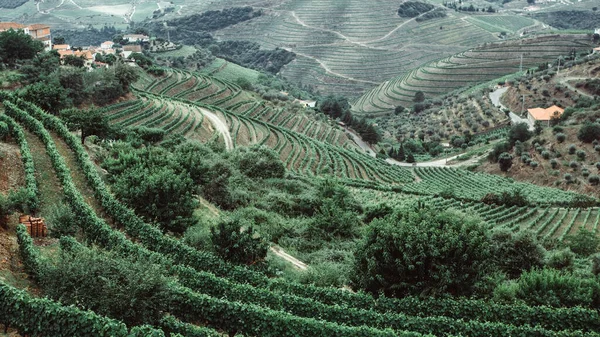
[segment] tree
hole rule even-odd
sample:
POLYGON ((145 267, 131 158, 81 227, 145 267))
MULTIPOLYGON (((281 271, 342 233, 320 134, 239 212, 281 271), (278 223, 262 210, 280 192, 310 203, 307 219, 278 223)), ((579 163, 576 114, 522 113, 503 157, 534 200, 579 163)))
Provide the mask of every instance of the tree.
POLYGON ((498 158, 498 161, 501 171, 505 172, 509 170, 512 165, 513 156, 507 152, 503 152, 498 158))
POLYGON ((283 178, 285 174, 285 167, 278 154, 271 149, 265 146, 256 146, 248 148, 237 148, 233 158, 237 163, 241 173, 251 178, 258 178, 262 179, 271 178, 283 178))
POLYGON ((594 141, 595 140, 599 140, 600 138, 600 124, 596 123, 585 123, 580 129, 577 136, 579 140, 586 143, 590 143, 594 141))
POLYGON ((530 4, 535 4, 535 0, 527 0, 527 3, 530 4))
POLYGON ((528 271, 534 268, 543 268, 546 251, 537 240, 534 233, 525 231, 521 231, 516 234, 508 230, 501 230, 492 233, 492 248, 495 264, 511 278, 518 278, 523 271, 528 271))
POLYGON ((124 64, 118 61, 114 66, 114 71, 115 77, 119 82, 122 86, 124 92, 129 92, 129 85, 134 82, 140 77, 136 69, 130 66, 124 64))
POLYGON ((490 240, 485 225, 478 219, 459 212, 449 210, 441 211, 429 209, 416 209, 411 206, 405 206, 393 214, 381 219, 376 219, 371 222, 364 237, 355 250, 355 261, 353 283, 357 288, 375 295, 382 293, 388 296, 399 297, 410 295, 436 294, 469 295, 473 293, 476 284, 484 274, 491 261, 490 240))
POLYGON ((408 154, 406 156, 406 162, 409 163, 415 163, 416 161, 414 156, 412 152, 408 152, 408 154))
POLYGON ((72 55, 68 55, 64 58, 63 63, 66 65, 75 66, 73 67, 83 68, 85 64, 85 60, 81 57, 79 57, 72 55))
POLYGON ((60 117, 64 120, 71 130, 81 130, 81 143, 84 144, 87 137, 91 135, 95 135, 103 138, 110 131, 110 127, 106 118, 101 110, 93 107, 91 108, 82 110, 75 108, 64 110, 60 112, 60 117))
POLYGON ((413 101, 413 102, 418 103, 423 102, 425 100, 425 96, 423 92, 421 91, 417 91, 414 96, 413 101))
POLYGON ((544 128, 542 121, 536 120, 534 124, 534 134, 537 136, 539 136, 542 132, 544 128))
POLYGON ((44 82, 39 82, 26 86, 20 95, 24 99, 37 105, 48 112, 55 114, 62 109, 68 107, 71 103, 67 96, 67 91, 60 84, 57 78, 54 78, 44 82))
POLYGON ((61 36, 57 36, 53 38, 53 44, 61 45, 62 44, 66 44, 65 38, 61 36))
POLYGON ((244 222, 241 218, 236 217, 234 218, 228 218, 220 221, 217 226, 211 228, 211 240, 216 253, 224 259, 230 262, 238 264, 252 265, 263 261, 266 256, 268 249, 268 243, 255 233, 252 225, 244 222))
POLYGON ((528 124, 524 123, 517 123, 510 128, 508 136, 509 141, 512 147, 514 145, 517 140, 524 142, 531 138, 532 134, 529 130, 529 128, 528 124))
POLYGON ((43 51, 44 47, 43 43, 40 41, 34 40, 22 30, 16 30, 10 29, 0 33, 0 61, 6 63, 10 66, 13 66, 17 60, 26 60, 31 59, 39 52, 43 51))
POLYGON ((195 185, 187 173, 183 172, 179 173, 170 168, 158 166, 146 168, 138 166, 128 169, 115 178, 115 182, 112 187, 116 196, 149 220, 157 222, 165 229, 178 233, 182 233, 196 221, 193 215, 197 202, 193 196, 195 185))
POLYGON ((399 105, 400 106, 396 106, 394 110, 394 114, 397 115, 398 115, 405 111, 405 108, 404 107, 399 105))
POLYGON ((54 73, 59 69, 60 65, 60 55, 55 51, 50 51, 37 54, 31 61, 30 63, 23 66, 20 71, 23 75, 24 73, 25 81, 29 83, 33 83, 45 80, 48 76, 54 73))
POLYGON ((576 234, 572 235, 568 235, 565 239, 565 244, 576 254, 583 257, 587 257, 598 252, 600 244, 600 240, 595 234, 588 230, 584 228, 579 230, 576 234))

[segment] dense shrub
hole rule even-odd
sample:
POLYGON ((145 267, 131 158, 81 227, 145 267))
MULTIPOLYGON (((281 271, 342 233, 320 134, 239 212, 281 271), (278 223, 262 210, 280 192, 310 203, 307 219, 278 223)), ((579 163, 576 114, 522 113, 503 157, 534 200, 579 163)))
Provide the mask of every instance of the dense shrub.
POLYGON ((364 237, 355 252, 356 262, 354 273, 354 282, 357 287, 375 295, 381 293, 390 296, 400 297, 409 294, 438 294, 447 293, 457 295, 473 294, 475 284, 482 276, 491 258, 490 240, 486 230, 479 220, 458 212, 450 211, 441 212, 425 209, 414 209, 408 207, 382 219, 376 219, 371 222, 364 237))
POLYGON ((585 123, 580 129, 577 136, 580 141, 587 143, 591 143, 592 141, 600 139, 600 124, 596 123, 585 123))

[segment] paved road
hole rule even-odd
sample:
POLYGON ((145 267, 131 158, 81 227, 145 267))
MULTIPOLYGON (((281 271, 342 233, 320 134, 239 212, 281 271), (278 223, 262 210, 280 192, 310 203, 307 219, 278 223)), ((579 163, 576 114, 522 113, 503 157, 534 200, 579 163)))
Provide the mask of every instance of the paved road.
MULTIPOLYGON (((502 109, 508 109, 500 101, 500 99, 504 93, 508 90, 508 87, 503 87, 490 92, 489 96, 491 100, 493 105, 498 106, 502 109)), ((532 130, 534 129, 534 125, 527 118, 523 118, 512 112, 509 112, 509 116, 512 124, 525 123, 529 125, 529 129, 532 130)))
POLYGON ((352 130, 345 128, 345 130, 351 137, 356 144, 366 153, 372 157, 376 157, 376 154, 370 146, 370 145, 363 141, 361 137, 352 130))

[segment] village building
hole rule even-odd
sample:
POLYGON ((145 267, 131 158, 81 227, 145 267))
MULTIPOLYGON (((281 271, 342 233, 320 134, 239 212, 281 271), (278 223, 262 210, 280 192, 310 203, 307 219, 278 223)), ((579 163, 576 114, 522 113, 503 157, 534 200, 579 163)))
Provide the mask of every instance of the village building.
POLYGON ((102 42, 100 48, 103 50, 108 50, 113 48, 114 44, 114 42, 110 41, 104 41, 106 42, 102 42))
POLYGON ((564 109, 554 105, 546 109, 542 108, 536 108, 528 109, 528 113, 527 117, 532 126, 536 121, 540 121, 547 124, 549 126, 552 119, 558 118, 564 113, 564 109))
POLYGON ((128 42, 128 43, 141 42, 149 42, 150 39, 149 36, 148 36, 141 34, 125 34, 122 39, 128 42))
POLYGON ((52 49, 55 50, 59 51, 64 50, 70 50, 71 48, 71 46, 67 44, 56 44, 52 46, 52 49))
POLYGON ((10 29, 17 30, 23 30, 24 33, 30 35, 34 39, 40 41, 44 44, 45 50, 48 51, 52 49, 51 35, 50 26, 43 24, 33 24, 28 26, 21 24, 13 22, 0 22, 0 32, 6 31, 10 29))

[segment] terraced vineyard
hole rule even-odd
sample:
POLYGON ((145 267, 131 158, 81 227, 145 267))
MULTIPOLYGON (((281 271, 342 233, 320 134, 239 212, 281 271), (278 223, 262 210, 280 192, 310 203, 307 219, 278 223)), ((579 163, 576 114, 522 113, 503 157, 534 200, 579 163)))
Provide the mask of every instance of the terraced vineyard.
POLYGON ((353 103, 353 111, 364 114, 381 113, 391 113, 396 106, 401 105, 406 107, 411 106, 416 92, 420 91, 424 93, 427 98, 439 97, 455 89, 491 80, 507 74, 519 71, 522 57, 522 63, 524 68, 535 66, 568 54, 574 51, 590 50, 591 46, 589 38, 585 35, 552 35, 492 44, 469 50, 453 56, 427 64, 404 75, 387 81, 364 95, 353 103))
MULTIPOLYGON (((464 14, 447 11, 447 17, 420 22, 397 16, 397 3, 386 1, 377 1, 369 6, 357 0, 343 1, 315 2, 303 0, 293 0, 264 10, 264 16, 217 31, 216 36, 223 40, 245 40, 257 42, 266 48, 284 48, 296 53, 297 59, 283 68, 281 75, 296 83, 309 84, 323 92, 343 94, 349 96, 358 96, 391 76, 401 76, 414 68, 435 60, 452 55, 481 43, 499 41, 497 36, 464 18, 464 14)), ((514 26, 516 22, 508 21, 496 24, 514 26)))
POLYGON ((110 122, 124 127, 138 125, 163 128, 167 133, 182 134, 189 138, 204 140, 214 137, 231 138, 231 146, 266 145, 279 153, 287 168, 294 172, 310 175, 328 173, 344 178, 377 181, 395 184, 412 181, 413 177, 408 170, 389 165, 383 161, 365 155, 354 145, 341 130, 301 114, 291 114, 269 102, 259 100, 242 90, 237 85, 208 76, 177 71, 170 71, 163 77, 154 79, 145 78, 136 84, 137 101, 116 104, 105 109, 110 122), (208 114, 213 114, 229 128, 227 135, 219 135, 212 130, 218 129, 217 120, 204 118, 208 114))
MULTIPOLYGON (((265 336, 396 336, 417 337, 431 334, 441 336, 474 334, 492 336, 502 335, 578 337, 597 336, 600 320, 596 311, 580 308, 533 307, 520 304, 507 305, 479 300, 457 299, 420 299, 412 297, 397 299, 382 297, 374 298, 366 294, 300 284, 276 278, 269 278, 258 272, 225 262, 210 253, 197 250, 163 233, 154 226, 145 222, 110 193, 77 136, 73 135, 59 119, 32 105, 7 96, 3 103, 14 134, 26 129, 37 137, 44 147, 64 192, 65 199, 75 213, 86 242, 115 253, 114 259, 133 259, 155 263, 164 274, 174 277, 167 286, 163 307, 164 315, 155 326, 126 326, 120 322, 45 299, 36 299, 34 295, 0 282, 0 315, 3 323, 31 335, 71 336, 82 331, 101 336, 218 336, 223 333, 265 336), (89 205, 74 181, 75 171, 81 171, 104 213, 100 215, 89 205), (76 160, 70 164, 57 148, 59 143, 65 144, 76 160), (110 217, 113 221, 107 222, 105 217, 110 217)), ((23 263, 31 277, 35 279, 47 263, 22 226, 17 231, 23 263)), ((73 238, 65 237, 60 242, 60 249, 67 252, 90 249, 73 238)), ((592 218, 598 210, 564 216, 576 225, 580 218, 592 218)), ((21 150, 27 149, 27 144, 21 143, 21 150)))

